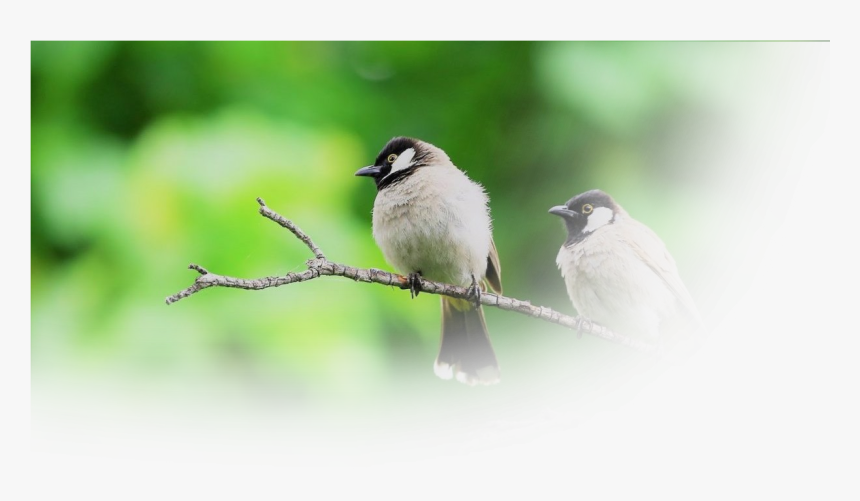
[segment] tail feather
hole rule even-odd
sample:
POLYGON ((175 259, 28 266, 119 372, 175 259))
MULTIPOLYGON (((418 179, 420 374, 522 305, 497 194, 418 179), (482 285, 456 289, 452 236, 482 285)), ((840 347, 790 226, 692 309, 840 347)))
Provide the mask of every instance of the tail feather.
POLYGON ((459 381, 470 385, 498 383, 500 376, 499 365, 490 341, 482 309, 464 300, 442 297, 442 336, 440 348, 433 371, 441 378, 448 379, 454 377, 459 381))

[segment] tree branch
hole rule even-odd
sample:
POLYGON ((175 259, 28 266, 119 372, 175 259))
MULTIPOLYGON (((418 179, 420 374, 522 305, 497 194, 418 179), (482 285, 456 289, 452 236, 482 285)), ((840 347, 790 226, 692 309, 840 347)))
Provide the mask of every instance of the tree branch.
MULTIPOLYGON (((315 257, 305 262, 308 268, 305 272, 251 279, 244 279, 215 274, 196 264, 190 264, 189 268, 201 273, 191 286, 166 298, 166 304, 171 304, 209 287, 227 287, 251 290, 258 290, 311 280, 324 276, 333 276, 349 278, 358 282, 375 283, 409 290, 408 277, 376 269, 362 269, 330 261, 308 235, 292 222, 270 209, 261 198, 257 198, 260 214, 290 231, 309 248, 315 257)), ((607 328, 580 316, 573 318, 546 307, 533 305, 529 302, 484 291, 480 297, 481 304, 515 312, 560 325, 578 332, 590 334, 647 353, 665 357, 664 351, 659 347, 615 333, 607 328)), ((467 288, 428 280, 421 277, 421 292, 463 299, 472 299, 467 288)))

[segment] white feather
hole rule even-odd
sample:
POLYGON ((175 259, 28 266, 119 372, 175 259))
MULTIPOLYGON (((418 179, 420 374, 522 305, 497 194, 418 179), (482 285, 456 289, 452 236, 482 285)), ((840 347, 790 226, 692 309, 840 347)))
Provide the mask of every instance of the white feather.
POLYGON ((599 207, 594 209, 592 213, 588 215, 587 223, 582 232, 587 233, 592 232, 601 227, 606 225, 612 220, 613 214, 612 209, 605 207, 599 207))
POLYGON ((406 168, 410 166, 413 158, 415 154, 415 148, 409 148, 402 152, 393 164, 389 175, 406 168))
POLYGON ((447 380, 452 378, 454 374, 454 367, 450 364, 444 362, 440 362, 437 360, 434 364, 434 372, 439 378, 447 380))

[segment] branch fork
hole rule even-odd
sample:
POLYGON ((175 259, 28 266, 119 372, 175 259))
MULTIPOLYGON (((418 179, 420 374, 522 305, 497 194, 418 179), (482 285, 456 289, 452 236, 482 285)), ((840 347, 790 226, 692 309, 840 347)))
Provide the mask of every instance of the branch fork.
MULTIPOLYGON (((215 274, 193 263, 188 266, 199 273, 193 284, 185 289, 166 298, 166 304, 171 304, 209 287, 227 287, 251 290, 258 290, 316 279, 322 276, 335 276, 349 278, 358 282, 374 283, 409 290, 409 277, 374 268, 364 269, 329 261, 321 249, 294 223, 269 208, 261 198, 257 198, 260 214, 290 231, 309 248, 314 257, 306 261, 307 271, 253 279, 245 279, 215 274)), ((663 349, 645 342, 618 334, 584 317, 570 317, 547 307, 532 305, 529 301, 512 298, 484 291, 480 296, 480 304, 518 313, 560 325, 577 332, 580 338, 584 332, 652 355, 665 356, 663 349)), ((442 295, 462 299, 474 299, 467 288, 428 280, 420 277, 421 293, 442 295)))

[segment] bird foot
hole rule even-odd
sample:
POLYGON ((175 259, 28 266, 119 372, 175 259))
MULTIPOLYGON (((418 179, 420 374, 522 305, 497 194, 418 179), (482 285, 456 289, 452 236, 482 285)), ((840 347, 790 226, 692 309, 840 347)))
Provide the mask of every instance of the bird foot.
POLYGON ((471 277, 473 281, 468 289, 468 300, 474 304, 478 308, 481 304, 481 296, 482 292, 478 281, 474 273, 471 277))
POLYGON ((413 273, 408 274, 408 283, 411 295, 413 299, 418 296, 421 290, 421 275, 420 271, 413 273))

